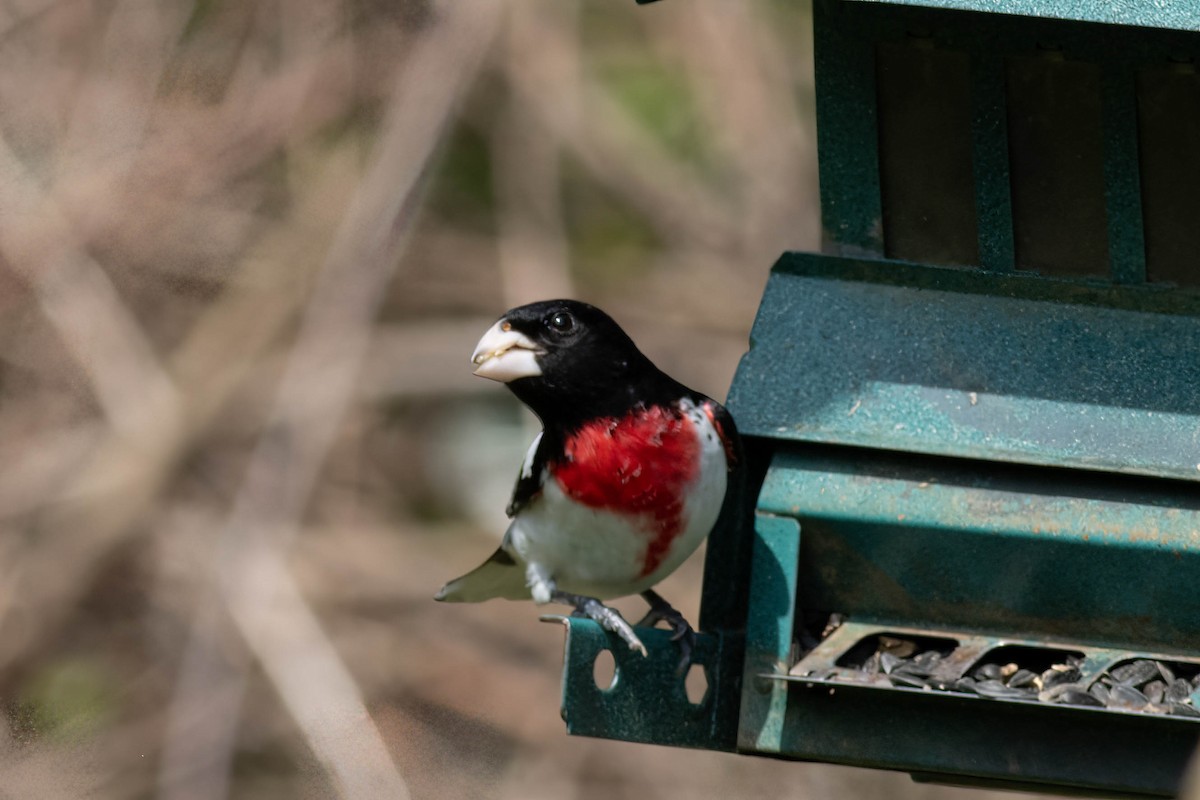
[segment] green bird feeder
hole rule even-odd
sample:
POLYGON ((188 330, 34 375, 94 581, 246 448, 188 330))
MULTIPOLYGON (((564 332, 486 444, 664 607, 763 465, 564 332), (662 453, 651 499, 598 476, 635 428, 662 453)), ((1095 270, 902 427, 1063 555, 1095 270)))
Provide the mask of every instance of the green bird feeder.
POLYGON ((728 404, 748 442, 747 483, 710 539, 695 663, 707 676, 707 693, 692 703, 674 670, 678 652, 664 630, 644 634, 650 658, 630 652, 589 621, 568 620, 562 711, 572 734, 908 771, 920 779, 1090 794, 1172 796, 1200 736, 1200 76, 1200 3, 1195 0, 813 0, 823 253, 785 253, 772 271, 728 404), (612 686, 597 686, 593 662, 607 649, 616 661, 612 686))

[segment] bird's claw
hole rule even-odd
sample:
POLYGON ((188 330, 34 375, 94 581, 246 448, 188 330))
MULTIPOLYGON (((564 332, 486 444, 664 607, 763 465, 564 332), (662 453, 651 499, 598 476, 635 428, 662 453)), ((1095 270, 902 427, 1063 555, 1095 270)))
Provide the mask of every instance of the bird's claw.
POLYGON ((608 607, 593 599, 588 599, 579 608, 584 614, 598 623, 606 630, 615 633, 628 645, 629 649, 637 651, 644 657, 648 657, 648 652, 629 624, 617 610, 608 607))
POLYGON ((644 657, 648 657, 648 651, 629 624, 616 609, 606 606, 597 599, 568 594, 561 592, 555 592, 553 600, 575 606, 572 616, 584 616, 596 622, 605 630, 616 634, 633 650, 639 653, 644 657))
POLYGON ((661 620, 667 622, 672 633, 671 641, 678 643, 681 655, 676 671, 677 676, 685 673, 691 662, 691 655, 694 649, 696 638, 694 630, 681 614, 655 592, 647 591, 642 595, 650 604, 650 609, 644 617, 636 623, 635 627, 653 627, 661 620))

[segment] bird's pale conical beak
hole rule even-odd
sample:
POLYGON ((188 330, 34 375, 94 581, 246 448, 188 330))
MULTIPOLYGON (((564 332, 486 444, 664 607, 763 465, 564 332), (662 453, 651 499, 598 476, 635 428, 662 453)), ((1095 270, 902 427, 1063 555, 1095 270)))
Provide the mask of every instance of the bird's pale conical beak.
POLYGON ((474 375, 502 382, 509 382, 519 378, 540 376, 542 372, 536 357, 544 351, 526 335, 513 329, 507 321, 502 319, 490 328, 479 341, 472 356, 472 363, 477 365, 474 375))

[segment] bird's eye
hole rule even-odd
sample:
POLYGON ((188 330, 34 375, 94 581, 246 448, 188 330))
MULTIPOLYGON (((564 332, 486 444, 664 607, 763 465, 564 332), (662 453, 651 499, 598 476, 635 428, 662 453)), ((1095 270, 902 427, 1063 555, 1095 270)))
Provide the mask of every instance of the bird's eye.
POLYGON ((574 319, 568 312, 557 312, 548 319, 549 326, 559 332, 565 332, 571 330, 574 326, 574 319))

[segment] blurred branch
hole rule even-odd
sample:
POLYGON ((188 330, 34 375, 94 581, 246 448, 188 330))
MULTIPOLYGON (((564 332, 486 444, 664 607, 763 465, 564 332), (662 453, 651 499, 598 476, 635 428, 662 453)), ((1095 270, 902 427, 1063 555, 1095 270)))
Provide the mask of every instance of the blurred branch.
POLYGON ((19 34, 26 28, 39 22, 47 15, 66 5, 80 2, 80 0, 26 0, 19 3, 14 2, 6 3, 0 11, 0 39, 5 39, 19 34))
POLYGON ((92 383, 95 395, 111 424, 122 435, 131 435, 148 425, 172 425, 180 402, 173 386, 132 312, 127 308, 102 267, 84 251, 66 217, 28 173, 7 143, 0 137, 0 249, 6 261, 32 288, 41 308, 92 383))
POLYGON ((738 217, 732 206, 673 154, 653 139, 611 95, 609 91, 586 73, 581 74, 578 105, 555 103, 559 95, 551 86, 561 72, 570 75, 576 58, 570 32, 550 15, 543 15, 537 32, 538 68, 534 69, 527 59, 509 59, 505 64, 507 77, 527 108, 538 117, 603 186, 624 199, 673 242, 724 250, 737 247, 741 238, 738 226, 730 222, 738 217))
MULTIPOLYGON (((38 535, 28 539, 20 557, 20 587, 0 607, 0 668, 55 637, 60 623, 110 553, 126 540, 197 438, 257 365, 262 353, 293 318, 307 285, 306 272, 311 260, 291 259, 284 265, 255 259, 259 254, 251 251, 243 273, 207 311, 171 357, 168 370, 159 367, 137 323, 122 303, 102 267, 79 248, 76 229, 21 164, 11 149, 0 142, 0 248, 13 268, 27 279, 63 339, 72 347, 85 373, 94 376, 96 392, 115 429, 93 448, 55 498, 37 498, 45 510, 34 522, 38 535)), ((226 167, 209 159, 202 164, 215 174, 226 167)), ((129 113, 145 119, 149 111, 136 107, 129 113)), ((168 26, 163 35, 172 40, 178 32, 168 26)), ((306 78, 312 80, 315 68, 308 66, 306 78)))
POLYGON ((135 525, 173 474, 176 464, 188 455, 190 442, 200 435, 258 362, 262 353, 291 319, 304 285, 303 260, 281 269, 271 262, 259 263, 209 311, 171 358, 171 373, 177 380, 183 405, 177 425, 164 424, 165 417, 148 416, 139 420, 139 428, 109 434, 82 460, 73 478, 57 491, 54 504, 42 498, 45 508, 33 523, 39 535, 30 538, 20 555, 21 581, 10 606, 0 603, 0 669, 56 636, 61 621, 111 553, 133 533, 135 525))
MULTIPOLYGON (((457 2, 440 4, 438 22, 425 31, 401 71, 372 164, 325 259, 270 414, 221 535, 215 570, 220 590, 235 625, 277 689, 312 750, 333 779, 340 796, 358 798, 407 797, 408 792, 362 702, 358 688, 297 587, 284 561, 316 478, 354 391, 369 339, 372 320, 410 228, 418 184, 458 96, 478 68, 496 22, 494 4, 457 2)), ((208 737, 206 744, 216 750, 200 758, 211 766, 233 750, 232 727, 228 737, 208 737)), ((203 680, 182 682, 181 689, 204 693, 203 680)), ((194 707, 199 697, 177 699, 179 708, 194 707)), ((207 639, 209 631, 199 629, 194 635, 207 639)), ((204 642, 189 652, 202 654, 204 642)), ((227 692, 226 697, 237 699, 241 692, 227 692)))
POLYGON ((448 319, 423 319, 418 322, 382 324, 375 329, 367 359, 361 373, 361 390, 364 400, 371 402, 386 401, 404 397, 445 397, 495 391, 495 386, 474 376, 469 368, 469 355, 482 332, 495 322, 494 317, 467 317, 448 319))
POLYGON ((774 258, 781 249, 816 246, 819 232, 813 210, 816 182, 808 156, 813 146, 798 113, 795 90, 779 38, 771 34, 763 11, 742 3, 701 0, 692 4, 687 14, 637 16, 657 34, 650 39, 685 65, 692 93, 699 99, 705 127, 722 148, 721 161, 735 168, 739 184, 735 188, 746 250, 753 257, 774 258), (813 196, 797 190, 808 183, 813 196))
MULTIPOLYGON (((10 405, 0 427, 0 441, 4 441, 8 457, 0 467, 0 520, 10 519, 35 512, 45 499, 54 495, 56 488, 66 480, 82 460, 86 460, 106 432, 102 423, 83 423, 43 432, 32 442, 17 444, 15 428, 22 425, 32 427, 30 418, 40 412, 40 408, 14 410, 10 405)), ((6 600, 0 598, 0 615, 8 604, 6 600)))
MULTIPOLYGON (((121 94, 119 113, 85 91, 75 108, 74 145, 68 157, 78 169, 44 190, 9 147, 0 144, 0 250, 6 262, 31 285, 46 314, 75 354, 114 428, 76 467, 73 476, 52 495, 26 498, 26 505, 44 508, 21 552, 21 587, 0 605, 0 668, 52 639, 66 615, 111 553, 135 531, 134 527, 229 398, 259 366, 260 356, 293 317, 309 285, 311 243, 277 227, 275 247, 295 250, 279 263, 263 263, 261 251, 238 255, 244 267, 217 301, 211 304, 163 369, 144 333, 100 265, 82 246, 115 225, 134 226, 141 247, 199 213, 194 196, 221 188, 236 201, 229 184, 290 136, 301 136, 338 110, 328 105, 315 115, 300 114, 318 81, 327 79, 352 46, 326 47, 331 12, 310 4, 281 13, 285 62, 268 80, 243 82, 235 109, 225 102, 201 113, 174 106, 166 118, 154 95, 158 84, 115 55, 121 73, 135 73, 137 89, 121 94), (97 127, 98 142, 88 143, 88 117, 107 113, 125 118, 124 123, 97 127), (182 188, 194 202, 171 207, 163 187, 182 188), (305 24, 315 31, 311 42, 293 42, 305 24), (152 139, 141 138, 152 127, 152 139)), ((112 12, 142 40, 156 30, 161 41, 139 57, 152 76, 164 69, 166 48, 178 39, 180 18, 163 12, 148 16, 156 24, 143 31, 137 2, 126 2, 112 12)), ((106 30, 100 57, 121 49, 126 33, 113 19, 106 30)), ((179 235, 166 234, 171 256, 184 245, 179 235)), ((327 197, 312 197, 310 203, 326 212, 327 197)), ((244 58, 234 71, 232 81, 249 67, 244 58)), ((205 230, 209 241, 226 232, 205 230)))
MULTIPOLYGON (((249 254, 237 282, 202 316, 172 360, 181 384, 189 387, 189 437, 197 438, 241 387, 259 373, 276 374, 274 345, 281 332, 293 325, 302 308, 312 275, 320 265, 312 257, 312 247, 324 245, 337 220, 330 218, 356 178, 356 166, 348 155, 334 151, 321 154, 317 171, 306 170, 306 158, 299 152, 292 160, 298 183, 304 187, 297 197, 293 223, 308 233, 302 237, 280 227, 249 254)), ((229 624, 211 575, 205 575, 208 590, 193 591, 191 629, 168 715, 159 780, 161 794, 167 798, 223 797, 227 794, 231 740, 238 726, 245 685, 242 672, 248 665, 244 647, 228 634, 229 624)), ((177 446, 187 448, 189 441, 180 441, 177 446)))
POLYGON ((86 67, 88 80, 81 84, 65 133, 56 149, 55 172, 60 187, 81 175, 88 175, 91 181, 99 168, 109 175, 123 176, 139 155, 164 70, 187 21, 190 10, 187 4, 178 1, 147 4, 138 0, 119 0, 108 13, 100 40, 86 67))
MULTIPOLYGON (((554 129, 547 129, 531 118, 526 97, 510 91, 491 131, 491 162, 498 217, 500 267, 503 284, 505 308, 540 299, 574 296, 569 267, 569 252, 562 216, 560 163, 560 142, 554 129)), ((555 0, 509 4, 502 59, 509 64, 520 63, 530 71, 550 78, 543 82, 542 102, 556 107, 564 117, 575 118, 578 89, 578 47, 564 48, 558 60, 546 59, 539 43, 541 20, 550 17, 573 21, 577 16, 576 4, 555 0)))

